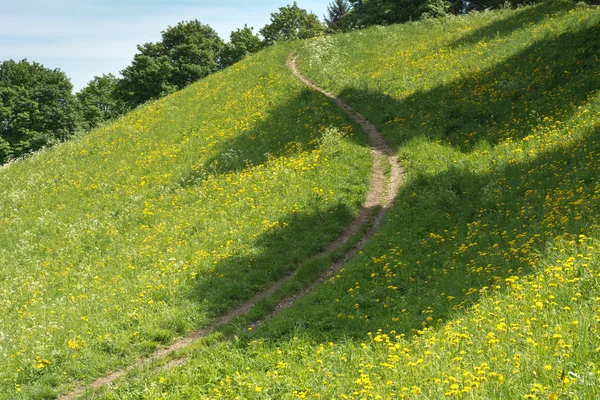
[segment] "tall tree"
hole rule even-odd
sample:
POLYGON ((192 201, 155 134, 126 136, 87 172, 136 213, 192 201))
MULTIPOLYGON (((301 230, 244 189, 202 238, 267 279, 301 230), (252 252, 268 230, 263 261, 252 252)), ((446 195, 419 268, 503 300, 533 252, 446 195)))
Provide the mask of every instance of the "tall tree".
POLYGON ((116 98, 116 90, 119 80, 118 78, 111 74, 101 76, 97 76, 76 94, 82 113, 84 129, 91 129, 106 121, 113 119, 128 111, 127 104, 123 101, 116 98))
POLYGON ((0 63, 0 164, 10 159, 41 148, 67 138, 74 134, 79 128, 80 116, 70 81, 64 73, 57 69, 49 69, 38 63, 31 63, 26 60, 18 61, 9 60, 0 63))
POLYGON ((264 39, 266 44, 270 45, 277 42, 299 39, 306 39, 323 34, 324 28, 316 15, 300 8, 295 1, 292 6, 288 5, 280 8, 278 12, 272 13, 270 19, 271 23, 262 28, 260 32, 264 39))
POLYGON ((162 41, 157 43, 148 43, 138 46, 139 53, 135 55, 132 64, 122 71, 123 78, 119 83, 117 89, 118 97, 133 107, 151 99, 158 98, 182 88, 191 83, 219 69, 219 57, 223 47, 223 43, 216 32, 208 25, 203 25, 197 20, 180 23, 162 32, 162 41))
POLYGON ((345 31, 349 29, 350 25, 349 21, 347 17, 348 13, 351 9, 351 7, 347 0, 333 0, 328 6, 327 10, 327 14, 324 18, 325 24, 329 32, 336 32, 345 31))
POLYGON ((234 64, 250 54, 254 53, 260 50, 263 45, 261 39, 254 33, 253 28, 246 25, 243 28, 232 31, 230 37, 230 42, 225 45, 221 57, 221 62, 224 67, 234 64))

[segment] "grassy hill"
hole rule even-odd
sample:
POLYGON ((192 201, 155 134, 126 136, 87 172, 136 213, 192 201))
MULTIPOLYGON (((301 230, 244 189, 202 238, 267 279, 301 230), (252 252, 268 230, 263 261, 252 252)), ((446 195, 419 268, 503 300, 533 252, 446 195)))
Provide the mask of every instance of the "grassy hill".
POLYGON ((600 12, 563 1, 552 1, 517 10, 503 10, 367 30, 298 44, 299 64, 305 75, 340 96, 377 125, 402 159, 408 175, 397 203, 378 234, 342 272, 258 329, 234 331, 235 337, 216 334, 182 353, 176 367, 138 369, 115 386, 86 394, 85 398, 122 399, 240 398, 433 399, 443 398, 512 399, 591 399, 600 396, 600 182, 598 172, 600 161, 600 12))
POLYGON ((299 267, 305 260, 331 243, 356 214, 369 187, 371 157, 365 135, 323 96, 307 90, 285 67, 289 49, 280 45, 199 82, 170 97, 149 104, 116 121, 78 139, 0 168, 0 362, 0 398, 52 398, 71 382, 84 382, 120 367, 193 330, 299 267))

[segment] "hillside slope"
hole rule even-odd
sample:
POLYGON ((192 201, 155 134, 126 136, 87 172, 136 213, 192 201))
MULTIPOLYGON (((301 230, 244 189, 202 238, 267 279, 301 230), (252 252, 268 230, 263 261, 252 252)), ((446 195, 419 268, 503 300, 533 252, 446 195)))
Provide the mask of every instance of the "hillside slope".
POLYGON ((364 134, 324 97, 308 90, 285 67, 290 48, 280 46, 263 52, 174 95, 149 104, 116 121, 78 139, 0 169, 0 350, 0 398, 50 398, 68 382, 89 380, 122 366, 202 325, 298 267, 307 258, 326 247, 341 232, 357 212, 369 187, 371 156, 364 134))
POLYGON ((504 10, 368 30, 306 42, 297 49, 300 68, 316 83, 338 94, 379 127, 390 143, 395 143, 408 175, 387 222, 360 255, 337 276, 259 328, 230 339, 217 335, 183 354, 177 368, 138 370, 116 385, 85 398, 142 398, 149 399, 210 398, 355 398, 592 399, 600 395, 600 251, 600 183, 597 167, 600 163, 600 62, 600 10, 575 7, 571 2, 553 1, 517 10, 504 10))

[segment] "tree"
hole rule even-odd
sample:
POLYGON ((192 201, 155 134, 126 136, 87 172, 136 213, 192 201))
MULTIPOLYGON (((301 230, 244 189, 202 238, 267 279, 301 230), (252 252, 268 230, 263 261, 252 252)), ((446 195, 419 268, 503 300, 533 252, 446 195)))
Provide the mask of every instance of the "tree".
POLYGON ((438 17, 443 15, 448 11, 449 3, 445 0, 350 0, 352 5, 352 9, 350 18, 355 26, 362 27, 373 25, 386 25, 407 22, 411 20, 417 20, 425 16, 432 17, 438 17))
POLYGON ((197 20, 181 22, 174 27, 169 26, 167 30, 162 32, 162 40, 158 43, 148 43, 138 46, 139 53, 135 55, 132 64, 122 71, 123 79, 119 82, 116 93, 119 98, 134 107, 151 99, 155 99, 181 89, 191 83, 214 72, 220 68, 219 59, 222 49, 223 43, 216 32, 208 25, 203 25, 197 20))
POLYGON ((260 32, 264 39, 266 44, 270 45, 278 42, 299 39, 305 39, 320 35, 323 33, 324 28, 316 15, 298 7, 295 1, 291 6, 289 5, 279 8, 279 12, 271 14, 271 23, 262 28, 260 32))
POLYGON ((171 82, 180 89, 195 81, 212 73, 219 69, 219 57, 223 46, 223 42, 215 30, 208 25, 203 25, 197 20, 186 22, 181 22, 174 27, 169 27, 162 35, 162 43, 169 61, 174 69, 171 82))
POLYGON ((96 76, 88 85, 79 91, 76 95, 82 114, 84 128, 88 130, 117 117, 128 111, 127 104, 116 97, 116 91, 119 79, 111 74, 99 76, 101 77, 96 76))
POLYGON ((350 5, 347 0, 335 0, 329 4, 327 10, 327 14, 324 18, 325 24, 329 32, 337 32, 349 30, 350 26, 349 21, 347 17, 348 13, 351 9, 350 5))
POLYGON ((0 63, 0 163, 65 139, 73 135, 79 129, 80 117, 75 97, 72 93, 73 88, 71 82, 63 72, 57 69, 49 69, 35 62, 31 63, 26 60, 18 61, 9 60, 0 63))
POLYGON ((223 47, 223 51, 221 55, 221 64, 225 67, 232 65, 239 61, 245 57, 260 50, 263 46, 262 42, 258 36, 259 35, 254 34, 254 28, 249 28, 246 24, 242 29, 238 29, 232 32, 228 43, 223 47))
POLYGON ((131 65, 121 71, 123 78, 119 81, 115 92, 118 99, 126 103, 133 108, 151 99, 159 98, 169 94, 177 90, 177 87, 170 82, 174 69, 164 52, 162 44, 147 43, 138 47, 140 53, 135 55, 131 65))
POLYGON ((465 12, 474 11, 472 10, 482 11, 488 9, 498 9, 506 6, 515 7, 526 5, 534 4, 542 1, 540 0, 474 0, 466 1, 468 0, 463 0, 461 6, 462 4, 462 11, 465 12))

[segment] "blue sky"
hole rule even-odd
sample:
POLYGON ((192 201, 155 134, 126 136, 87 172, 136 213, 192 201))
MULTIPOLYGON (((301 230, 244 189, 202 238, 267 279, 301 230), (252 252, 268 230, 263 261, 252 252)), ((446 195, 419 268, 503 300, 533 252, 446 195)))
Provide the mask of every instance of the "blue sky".
MULTIPOLYGON (((239 1, 235 0, 207 1, 203 0, 106 0, 100 1, 76 0, 0 0, 0 61, 10 59, 36 61, 50 68, 59 68, 68 75, 77 91, 95 76, 111 72, 116 75, 130 63, 136 51, 136 45, 160 40, 160 32, 180 21, 195 19, 212 26, 224 40, 228 40, 230 32, 246 24, 258 30, 268 23, 270 14, 294 0, 239 1)), ((312 11, 322 19, 330 0, 297 0, 298 6, 312 11)))

